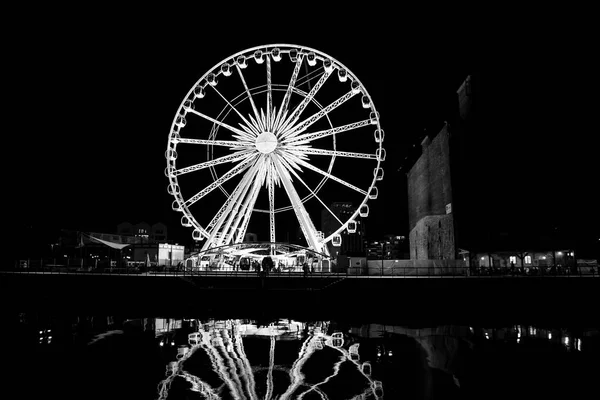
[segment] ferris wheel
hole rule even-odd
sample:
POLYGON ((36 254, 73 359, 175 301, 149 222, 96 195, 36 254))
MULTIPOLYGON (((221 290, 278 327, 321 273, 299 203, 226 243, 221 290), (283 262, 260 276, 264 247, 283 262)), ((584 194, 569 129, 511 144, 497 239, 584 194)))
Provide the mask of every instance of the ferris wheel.
POLYGON ((167 165, 165 173, 169 181, 168 192, 175 197, 172 209, 181 213, 181 225, 193 228, 192 237, 198 241, 205 240, 201 250, 242 243, 252 220, 262 218, 266 236, 272 244, 279 243, 276 226, 281 212, 293 212, 309 249, 322 254, 329 254, 327 245, 340 246, 343 233, 356 233, 358 217, 366 217, 369 213, 368 201, 378 197, 377 181, 383 180, 382 164, 386 155, 383 145, 384 135, 373 100, 356 76, 341 63, 323 52, 303 46, 284 44, 275 44, 250 48, 226 58, 207 71, 192 87, 182 101, 171 126, 166 153, 167 165), (333 201, 349 201, 353 208, 341 213, 329 207, 333 201), (322 216, 333 222, 325 233, 314 225, 322 216))

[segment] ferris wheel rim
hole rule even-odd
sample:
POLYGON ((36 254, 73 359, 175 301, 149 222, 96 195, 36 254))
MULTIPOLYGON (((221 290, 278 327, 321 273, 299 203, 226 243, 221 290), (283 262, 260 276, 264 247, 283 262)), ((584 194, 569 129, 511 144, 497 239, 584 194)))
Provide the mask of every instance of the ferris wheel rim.
MULTIPOLYGON (((222 74, 220 66, 231 61, 235 62, 238 57, 244 55, 260 50, 265 50, 264 55, 269 56, 268 50, 283 47, 288 48, 281 53, 289 53, 293 50, 301 51, 304 56, 306 51, 314 53, 315 57, 321 61, 330 60, 337 69, 343 68, 347 73, 347 77, 352 82, 357 81, 360 88, 360 92, 369 99, 370 107, 375 116, 377 130, 381 129, 380 119, 375 105, 367 89, 353 72, 338 60, 319 50, 307 46, 281 43, 256 46, 243 50, 223 59, 211 68, 199 79, 195 83, 188 92, 179 106, 178 111, 172 123, 168 139, 168 150, 172 146, 174 134, 180 132, 176 125, 176 119, 186 100, 188 100, 196 87, 200 86, 207 78, 212 73, 216 78, 222 74)), ((350 218, 342 223, 340 227, 328 236, 320 240, 321 243, 327 243, 331 241, 334 236, 345 230, 350 222, 354 221, 359 214, 362 207, 368 202, 369 198, 368 194, 376 184, 377 178, 375 175, 369 185, 369 189, 357 208, 350 218)), ((188 219, 192 226, 198 230, 203 237, 208 238, 208 233, 203 228, 190 211, 182 197, 179 193, 175 195, 175 200, 180 206, 180 210, 188 219)), ((178 181, 176 176, 168 176, 170 186, 178 186, 178 181)), ((375 169, 380 170, 382 161, 378 157, 375 169)), ((171 167, 175 168, 175 162, 167 162, 167 168, 171 167)), ((329 178, 325 177, 318 186, 323 185, 329 178)), ((383 140, 378 145, 379 151, 383 150, 382 144, 383 140)), ((261 212, 272 212, 267 210, 255 209, 261 212)), ((332 164, 336 157, 332 157, 332 164)), ((207 87, 206 83, 201 87, 207 87)), ((173 150, 177 147, 175 143, 173 150)), ((307 199, 302 202, 310 200, 307 199)))

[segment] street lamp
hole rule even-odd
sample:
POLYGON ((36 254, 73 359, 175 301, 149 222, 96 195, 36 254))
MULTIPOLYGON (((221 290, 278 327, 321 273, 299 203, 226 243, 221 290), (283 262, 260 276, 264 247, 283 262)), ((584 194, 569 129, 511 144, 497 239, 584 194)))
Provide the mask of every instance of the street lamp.
POLYGON ((381 275, 383 275, 384 263, 384 255, 385 249, 384 251, 385 246, 385 242, 382 242, 381 245, 382 245, 381 260, 381 275))

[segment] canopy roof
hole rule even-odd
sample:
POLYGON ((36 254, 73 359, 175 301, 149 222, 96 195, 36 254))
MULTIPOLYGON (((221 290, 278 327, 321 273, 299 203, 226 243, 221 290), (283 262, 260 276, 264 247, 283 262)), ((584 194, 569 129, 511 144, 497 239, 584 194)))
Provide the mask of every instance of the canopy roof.
POLYGON ((115 249, 121 250, 126 247, 132 243, 123 243, 123 237, 119 235, 107 235, 103 234, 93 233, 78 232, 79 236, 78 243, 79 241, 79 247, 83 247, 87 243, 99 243, 115 249), (112 240, 112 238, 116 238, 120 241, 109 240, 109 236, 112 240))
POLYGON ((332 258, 326 254, 317 252, 309 248, 298 245, 288 243, 276 242, 245 242, 215 247, 195 253, 191 256, 201 256, 213 254, 220 254, 241 255, 239 256, 254 254, 269 255, 272 246, 274 249, 275 255, 281 255, 292 256, 300 254, 304 254, 315 257, 326 259, 332 258))

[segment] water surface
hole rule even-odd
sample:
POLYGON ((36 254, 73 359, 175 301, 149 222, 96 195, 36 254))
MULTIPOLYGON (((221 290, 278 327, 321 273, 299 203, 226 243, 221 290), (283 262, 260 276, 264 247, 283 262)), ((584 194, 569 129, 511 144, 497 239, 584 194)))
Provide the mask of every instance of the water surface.
POLYGON ((5 346, 5 391, 17 394, 11 398, 150 399, 412 399, 529 398, 562 395, 572 397, 594 393, 593 381, 599 376, 596 358, 599 353, 600 333, 597 327, 557 327, 520 325, 502 326, 462 325, 415 325, 341 322, 333 320, 301 321, 286 318, 262 320, 249 319, 174 318, 152 316, 78 315, 39 313, 14 313, 4 316, 3 342, 5 346))

